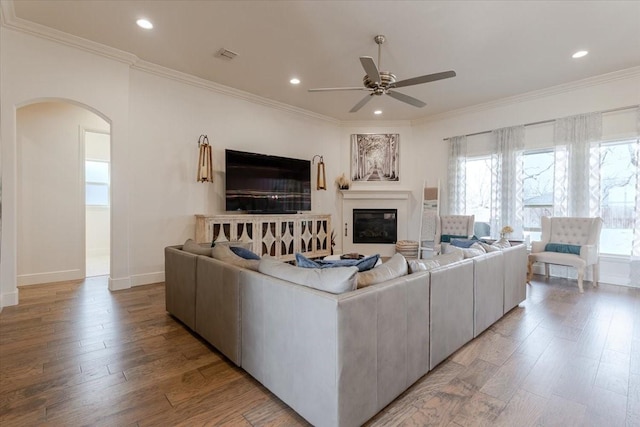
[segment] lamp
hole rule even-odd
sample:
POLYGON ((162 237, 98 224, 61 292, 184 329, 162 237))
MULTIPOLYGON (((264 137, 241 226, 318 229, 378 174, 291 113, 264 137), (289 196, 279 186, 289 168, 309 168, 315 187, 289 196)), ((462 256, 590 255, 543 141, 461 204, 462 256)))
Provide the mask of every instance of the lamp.
POLYGON ((312 165, 317 157, 320 159, 317 165, 317 190, 326 190, 326 182, 325 165, 323 160, 323 156, 319 155, 315 155, 312 159, 312 165))
POLYGON ((199 156, 197 178, 197 182, 213 182, 212 163, 212 156, 211 147, 209 143, 207 135, 200 135, 198 140, 199 152, 199 156))

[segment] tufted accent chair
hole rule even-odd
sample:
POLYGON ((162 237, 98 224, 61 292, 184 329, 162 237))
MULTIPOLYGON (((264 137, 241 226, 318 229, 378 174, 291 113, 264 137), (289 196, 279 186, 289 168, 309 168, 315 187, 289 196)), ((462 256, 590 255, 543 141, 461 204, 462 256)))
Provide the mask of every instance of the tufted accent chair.
POLYGON ((597 287, 599 278, 599 240, 603 222, 601 218, 557 217, 542 217, 541 227, 542 229, 541 240, 532 242, 531 252, 529 256, 529 281, 531 276, 532 264, 536 262, 541 262, 545 264, 545 276, 549 278, 549 264, 570 266, 577 269, 578 277, 578 286, 581 293, 583 292, 583 281, 585 267, 592 266, 593 272, 593 285, 597 287), (559 244, 555 246, 579 246, 579 254, 549 251, 548 243, 559 244))
POLYGON ((450 215, 448 216, 440 216, 436 217, 436 230, 434 240, 434 250, 440 253, 441 243, 449 243, 449 236, 464 236, 464 238, 471 238, 474 233, 475 215, 450 215))

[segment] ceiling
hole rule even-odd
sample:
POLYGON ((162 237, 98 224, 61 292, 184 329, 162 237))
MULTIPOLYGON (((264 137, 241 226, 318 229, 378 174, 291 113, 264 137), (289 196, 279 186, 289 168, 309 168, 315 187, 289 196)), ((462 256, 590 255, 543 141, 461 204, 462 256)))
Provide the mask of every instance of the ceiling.
POLYGON ((378 120, 412 120, 640 65, 640 1, 197 1, 193 0, 137 1, 60 0, 54 1, 14 0, 14 9, 17 17, 135 54, 140 59, 257 95, 343 121, 378 120), (386 96, 376 96, 356 114, 348 111, 367 93, 358 91, 321 93, 308 93, 307 88, 361 86, 364 74, 359 56, 377 56, 376 34, 385 34, 387 41, 383 44, 381 69, 393 72, 400 79, 454 69, 458 77, 396 90, 426 102, 426 107, 416 108, 386 96), (240 54, 230 61, 213 56, 222 47, 240 54), (154 25, 154 29, 145 31, 134 24, 139 17, 147 17, 154 25), (571 55, 582 48, 590 54, 580 59, 572 59, 571 55), (288 82, 294 75, 302 81, 297 87, 288 82), (377 109, 384 111, 379 117, 371 114, 377 109))

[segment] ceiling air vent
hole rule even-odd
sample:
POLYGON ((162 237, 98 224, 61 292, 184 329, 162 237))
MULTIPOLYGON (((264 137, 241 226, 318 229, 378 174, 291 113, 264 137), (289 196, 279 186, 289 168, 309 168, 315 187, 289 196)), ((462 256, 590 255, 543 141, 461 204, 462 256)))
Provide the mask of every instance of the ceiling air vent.
POLYGON ((227 60, 231 60, 235 58, 238 54, 232 51, 228 50, 224 48, 222 48, 213 56, 227 60))

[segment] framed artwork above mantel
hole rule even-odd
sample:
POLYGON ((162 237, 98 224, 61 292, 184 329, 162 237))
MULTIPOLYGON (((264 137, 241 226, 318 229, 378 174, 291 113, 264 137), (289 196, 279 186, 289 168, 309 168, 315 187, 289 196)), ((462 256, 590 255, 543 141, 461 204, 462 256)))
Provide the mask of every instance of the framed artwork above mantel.
POLYGON ((399 181, 399 134, 351 134, 351 182, 366 182, 399 181))

